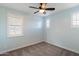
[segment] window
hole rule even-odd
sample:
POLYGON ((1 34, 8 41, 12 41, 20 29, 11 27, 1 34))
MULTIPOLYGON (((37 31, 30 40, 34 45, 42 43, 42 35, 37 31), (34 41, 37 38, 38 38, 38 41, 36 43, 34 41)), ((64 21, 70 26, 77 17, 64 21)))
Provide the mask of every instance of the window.
POLYGON ((46 27, 49 28, 50 26, 50 20, 48 18, 46 21, 46 27))
POLYGON ((15 14, 8 14, 8 37, 23 36, 23 17, 15 14))
POLYGON ((75 13, 77 14, 73 14, 72 25, 74 27, 79 27, 79 13, 75 13))

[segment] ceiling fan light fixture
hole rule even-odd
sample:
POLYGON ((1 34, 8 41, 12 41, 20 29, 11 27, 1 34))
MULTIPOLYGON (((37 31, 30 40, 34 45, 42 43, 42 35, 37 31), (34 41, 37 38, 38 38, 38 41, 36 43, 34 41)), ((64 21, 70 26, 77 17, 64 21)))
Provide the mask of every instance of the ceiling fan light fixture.
POLYGON ((39 12, 43 14, 44 11, 45 13, 45 10, 39 10, 39 12))
POLYGON ((29 6, 29 8, 40 9, 37 11, 33 13, 35 14, 39 12, 39 13, 44 15, 48 12, 45 11, 52 11, 56 9, 54 8, 49 8, 47 7, 47 3, 41 3, 40 2, 39 7, 29 6))

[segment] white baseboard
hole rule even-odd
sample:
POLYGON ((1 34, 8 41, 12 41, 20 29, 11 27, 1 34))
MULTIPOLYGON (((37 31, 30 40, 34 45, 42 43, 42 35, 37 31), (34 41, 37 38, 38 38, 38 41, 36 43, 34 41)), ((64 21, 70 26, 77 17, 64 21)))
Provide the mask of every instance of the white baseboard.
POLYGON ((64 47, 60 45, 56 44, 46 41, 44 41, 52 45, 54 45, 67 50, 71 51, 75 53, 78 53, 79 55, 79 51, 76 51, 66 47, 64 47))
POLYGON ((21 46, 20 46, 16 48, 11 49, 3 51, 0 51, 0 54, 3 54, 8 52, 11 51, 18 49, 29 46, 39 43, 43 42, 44 41, 40 41, 31 43, 21 46))
MULTIPOLYGON (((24 45, 19 47, 7 50, 3 51, 0 52, 0 54, 3 54, 8 52, 11 51, 18 49, 29 46, 39 43, 44 42, 44 41, 37 41, 39 42, 35 42, 24 45)), ((75 51, 66 47, 61 46, 56 44, 50 43, 52 42, 45 41, 46 42, 52 45, 54 45, 68 50, 79 54, 79 51, 75 51)))

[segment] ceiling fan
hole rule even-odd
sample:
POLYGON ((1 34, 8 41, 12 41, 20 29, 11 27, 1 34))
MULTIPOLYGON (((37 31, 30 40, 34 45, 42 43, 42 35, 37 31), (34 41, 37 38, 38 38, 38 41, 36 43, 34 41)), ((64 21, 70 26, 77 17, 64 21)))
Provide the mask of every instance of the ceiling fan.
POLYGON ((35 14, 39 12, 43 14, 46 14, 46 10, 51 11, 55 10, 55 8, 47 8, 47 3, 41 3, 40 2, 39 7, 29 6, 29 8, 40 9, 37 11, 33 13, 35 14))

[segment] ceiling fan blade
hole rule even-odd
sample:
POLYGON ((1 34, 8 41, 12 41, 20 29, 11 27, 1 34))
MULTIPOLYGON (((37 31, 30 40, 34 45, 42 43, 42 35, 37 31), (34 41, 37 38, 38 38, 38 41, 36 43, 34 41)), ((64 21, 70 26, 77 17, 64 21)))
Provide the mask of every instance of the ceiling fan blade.
POLYGON ((28 7, 30 8, 39 9, 39 8, 31 6, 28 7))
POLYGON ((35 14, 39 12, 40 11, 36 11, 36 12, 33 13, 35 14))
POLYGON ((47 8, 44 10, 55 10, 55 8, 47 8))

